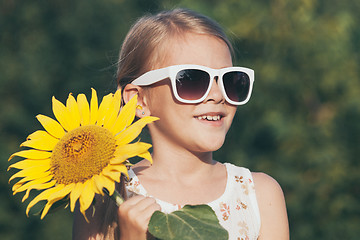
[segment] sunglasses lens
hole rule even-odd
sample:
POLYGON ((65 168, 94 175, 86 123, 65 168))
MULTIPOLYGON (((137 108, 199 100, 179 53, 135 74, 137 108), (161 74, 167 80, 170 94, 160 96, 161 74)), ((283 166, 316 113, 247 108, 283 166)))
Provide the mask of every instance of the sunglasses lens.
POLYGON ((197 100, 204 96, 208 88, 210 81, 210 77, 208 73, 204 71, 196 69, 187 69, 179 71, 176 77, 176 87, 178 95, 183 99, 188 100, 197 100))
POLYGON ((247 99, 250 89, 250 79, 248 75, 246 73, 238 71, 232 71, 234 72, 229 72, 223 75, 223 81, 226 94, 230 100, 234 101, 235 102, 241 102, 247 99))

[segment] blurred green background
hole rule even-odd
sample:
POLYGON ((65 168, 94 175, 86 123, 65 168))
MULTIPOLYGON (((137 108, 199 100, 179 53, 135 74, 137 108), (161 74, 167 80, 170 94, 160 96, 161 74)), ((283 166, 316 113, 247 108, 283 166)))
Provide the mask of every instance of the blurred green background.
POLYGON ((292 239, 359 239, 360 233, 360 76, 360 0, 300 0, 296 1, 276 0, 187 0, 179 1, 159 0, 155 1, 139 0, 86 0, 68 1, 58 0, 28 1, 2 0, 0 4, 0 178, 0 239, 71 239, 72 217, 68 209, 47 216, 41 221, 38 216, 25 217, 25 208, 29 201, 21 203, 22 194, 12 195, 8 179, 15 171, 6 172, 9 156, 19 149, 19 145, 28 135, 41 127, 35 118, 38 113, 51 116, 51 97, 55 96, 64 103, 69 92, 90 95, 92 86, 102 96, 115 89, 114 76, 118 51, 128 29, 134 21, 145 13, 177 7, 191 8, 215 19, 224 27, 235 46, 237 54, 234 64, 255 68, 256 78, 252 100, 246 105, 240 107, 224 147, 215 154, 216 159, 247 167, 254 171, 265 172, 277 179, 283 188, 286 198, 292 239))

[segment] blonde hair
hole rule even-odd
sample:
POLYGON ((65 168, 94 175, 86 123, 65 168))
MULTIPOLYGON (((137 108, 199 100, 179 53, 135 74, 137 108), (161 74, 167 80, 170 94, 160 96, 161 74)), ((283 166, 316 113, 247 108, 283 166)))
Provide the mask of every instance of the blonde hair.
POLYGON ((224 41, 227 45, 232 55, 233 53, 233 48, 225 33, 218 23, 203 15, 187 9, 175 9, 168 11, 164 11, 154 15, 147 15, 141 18, 132 26, 123 43, 119 56, 118 67, 116 76, 118 87, 122 88, 127 84, 138 77, 142 74, 148 71, 166 56, 166 52, 161 51, 165 44, 170 42, 173 37, 180 37, 187 32, 210 35, 218 38, 224 41))

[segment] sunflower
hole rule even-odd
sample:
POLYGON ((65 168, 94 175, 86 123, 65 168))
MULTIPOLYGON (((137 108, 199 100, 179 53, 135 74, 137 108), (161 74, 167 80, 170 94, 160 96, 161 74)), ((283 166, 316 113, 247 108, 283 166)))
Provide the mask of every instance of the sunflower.
POLYGON ((120 182, 121 173, 127 174, 128 158, 138 156, 153 162, 148 150, 152 145, 141 142, 131 143, 140 133, 145 125, 158 119, 150 116, 144 117, 133 123, 137 106, 137 96, 133 97, 125 106, 121 108, 121 94, 120 90, 105 96, 99 106, 96 90, 92 89, 92 95, 90 105, 84 94, 79 94, 76 100, 73 95, 69 94, 65 105, 53 97, 52 102, 53 112, 57 121, 49 117, 42 115, 36 116, 45 130, 39 130, 29 135, 27 139, 20 147, 27 147, 31 149, 19 151, 10 156, 9 160, 16 156, 25 159, 9 166, 8 170, 12 168, 19 169, 9 180, 20 178, 12 188, 13 194, 26 191, 22 201, 27 199, 31 190, 43 190, 27 205, 26 216, 34 205, 43 200, 47 201, 41 215, 41 220, 45 217, 52 205, 59 200, 70 199, 70 209, 73 213, 77 201, 79 201, 80 210, 86 219, 85 212, 92 204, 95 194, 105 195, 103 189, 111 196, 115 190, 115 182, 120 182))

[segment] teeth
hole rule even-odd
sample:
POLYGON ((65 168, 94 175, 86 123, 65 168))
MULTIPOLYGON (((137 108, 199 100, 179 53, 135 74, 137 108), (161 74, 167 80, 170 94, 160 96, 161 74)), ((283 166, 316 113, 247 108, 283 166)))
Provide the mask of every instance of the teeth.
POLYGON ((216 121, 220 120, 220 115, 215 116, 205 115, 203 116, 196 117, 200 120, 205 120, 212 121, 216 121))

